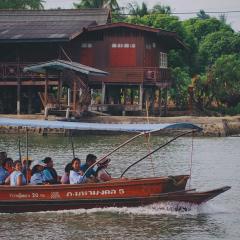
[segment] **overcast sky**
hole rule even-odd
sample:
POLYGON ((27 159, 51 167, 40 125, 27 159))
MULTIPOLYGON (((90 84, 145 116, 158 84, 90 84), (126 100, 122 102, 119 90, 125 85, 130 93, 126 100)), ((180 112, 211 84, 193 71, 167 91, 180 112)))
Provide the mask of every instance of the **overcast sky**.
MULTIPOLYGON (((188 12, 197 12, 201 9, 205 10, 206 12, 211 11, 219 12, 223 11, 239 11, 239 12, 225 14, 227 18, 227 22, 231 24, 231 25, 236 31, 240 31, 240 4, 240 0, 197 0, 199 1, 193 0, 147 0, 143 1, 147 4, 149 8, 158 3, 165 5, 169 5, 173 12, 177 13, 188 12)), ((73 2, 81 2, 78 0, 45 0, 45 8, 55 8, 59 7, 64 8, 73 8, 73 2)), ((130 0, 118 0, 119 6, 126 6, 129 2, 133 3, 134 2, 141 4, 143 0, 138 0, 134 1, 130 0)), ((182 15, 178 15, 181 19, 185 19, 196 15, 184 15, 180 14, 182 15)), ((210 14, 215 16, 219 16, 221 14, 210 14)))

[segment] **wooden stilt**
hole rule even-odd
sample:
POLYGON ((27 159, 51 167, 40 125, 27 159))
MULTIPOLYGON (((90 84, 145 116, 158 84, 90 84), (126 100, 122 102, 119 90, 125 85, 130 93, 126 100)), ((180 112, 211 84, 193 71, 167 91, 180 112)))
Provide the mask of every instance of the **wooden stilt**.
POLYGON ((140 84, 139 87, 139 110, 142 111, 143 107, 143 84, 140 84))
POLYGON ((73 110, 76 111, 76 100, 77 88, 77 84, 76 80, 73 80, 73 110))
POLYGON ((106 86, 104 82, 102 82, 102 93, 101 100, 101 104, 104 104, 105 102, 105 98, 106 86))

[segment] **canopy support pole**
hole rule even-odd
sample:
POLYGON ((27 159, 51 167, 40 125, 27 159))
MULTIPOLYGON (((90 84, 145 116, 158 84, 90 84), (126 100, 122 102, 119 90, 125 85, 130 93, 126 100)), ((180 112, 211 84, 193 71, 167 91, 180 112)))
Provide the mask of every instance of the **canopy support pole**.
POLYGON ((157 148, 146 155, 137 161, 132 164, 124 170, 124 171, 121 175, 121 179, 127 171, 133 166, 145 159, 149 156, 156 152, 162 148, 169 144, 178 138, 193 132, 194 131, 187 131, 189 132, 182 133, 173 138, 169 141, 164 144, 161 145, 157 148))

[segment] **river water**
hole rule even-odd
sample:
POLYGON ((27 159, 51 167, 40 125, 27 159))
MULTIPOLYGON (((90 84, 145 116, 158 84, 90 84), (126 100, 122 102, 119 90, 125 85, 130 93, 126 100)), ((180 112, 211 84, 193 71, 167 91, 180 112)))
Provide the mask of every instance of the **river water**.
MULTIPOLYGON (((206 190, 227 185, 232 186, 232 189, 220 195, 216 198, 200 206, 191 206, 187 204, 183 204, 185 211, 175 211, 176 203, 163 203, 144 207, 128 208, 114 208, 83 210, 14 214, 0 214, 0 240, 15 239, 91 239, 147 239, 151 240, 160 239, 193 239, 210 240, 217 239, 240 240, 240 207, 239 203, 240 191, 240 139, 236 137, 216 138, 194 138, 192 147, 192 137, 186 137, 177 140, 153 155, 152 159, 148 159, 131 169, 125 176, 136 176, 171 175, 178 174, 189 174, 191 168, 192 176, 191 181, 188 187, 206 190)), ((59 174, 63 173, 64 165, 72 159, 71 140, 67 137, 61 137, 51 136, 47 137, 37 136, 30 136, 29 155, 36 159, 42 159, 47 156, 51 156, 55 163, 55 167, 59 174)), ((148 147, 153 149, 170 138, 167 137, 153 136, 151 140, 151 146, 149 146, 144 139, 140 139, 130 144, 114 154, 109 169, 113 176, 118 177, 127 166, 148 153, 148 147)), ((77 156, 84 161, 87 154, 92 153, 102 156, 127 139, 129 135, 83 135, 74 138, 75 151, 77 156)), ((0 142, 0 151, 6 150, 13 159, 18 159, 18 152, 17 135, 1 135, 0 142)), ((21 148, 23 156, 25 151, 24 136, 22 136, 21 148)))

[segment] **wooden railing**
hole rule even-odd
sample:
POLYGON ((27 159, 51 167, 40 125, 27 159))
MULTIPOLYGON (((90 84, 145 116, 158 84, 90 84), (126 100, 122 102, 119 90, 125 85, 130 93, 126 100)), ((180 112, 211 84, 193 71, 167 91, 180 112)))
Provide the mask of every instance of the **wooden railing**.
MULTIPOLYGON (((43 79, 45 78, 44 74, 35 73, 31 72, 23 72, 24 67, 34 64, 36 63, 30 62, 19 63, 13 62, 0 62, 0 81, 3 80, 7 80, 11 81, 12 80, 16 80, 17 78, 24 79, 43 79)), ((57 78, 57 76, 55 75, 50 75, 49 78, 57 78)))
POLYGON ((171 79, 170 70, 168 69, 162 69, 154 67, 118 67, 114 68, 108 68, 100 69, 109 72, 109 76, 103 78, 91 77, 91 80, 99 82, 100 81, 115 83, 137 83, 152 84, 167 85, 171 84, 171 79))
MULTIPOLYGON (((91 77, 90 79, 93 81, 101 82, 101 81, 114 83, 134 83, 138 84, 142 83, 147 84, 156 84, 160 86, 163 86, 171 84, 171 79, 170 70, 161 68, 151 67, 110 67, 108 68, 99 68, 110 73, 110 75, 103 78, 91 77)), ((2 62, 0 65, 0 80, 6 81, 16 81, 17 78, 28 80, 38 79, 42 81, 45 77, 44 74, 35 73, 31 72, 23 72, 24 67, 35 63, 31 62, 18 63, 12 62, 2 62)), ((56 75, 50 74, 48 79, 56 79, 59 77, 56 75)))

